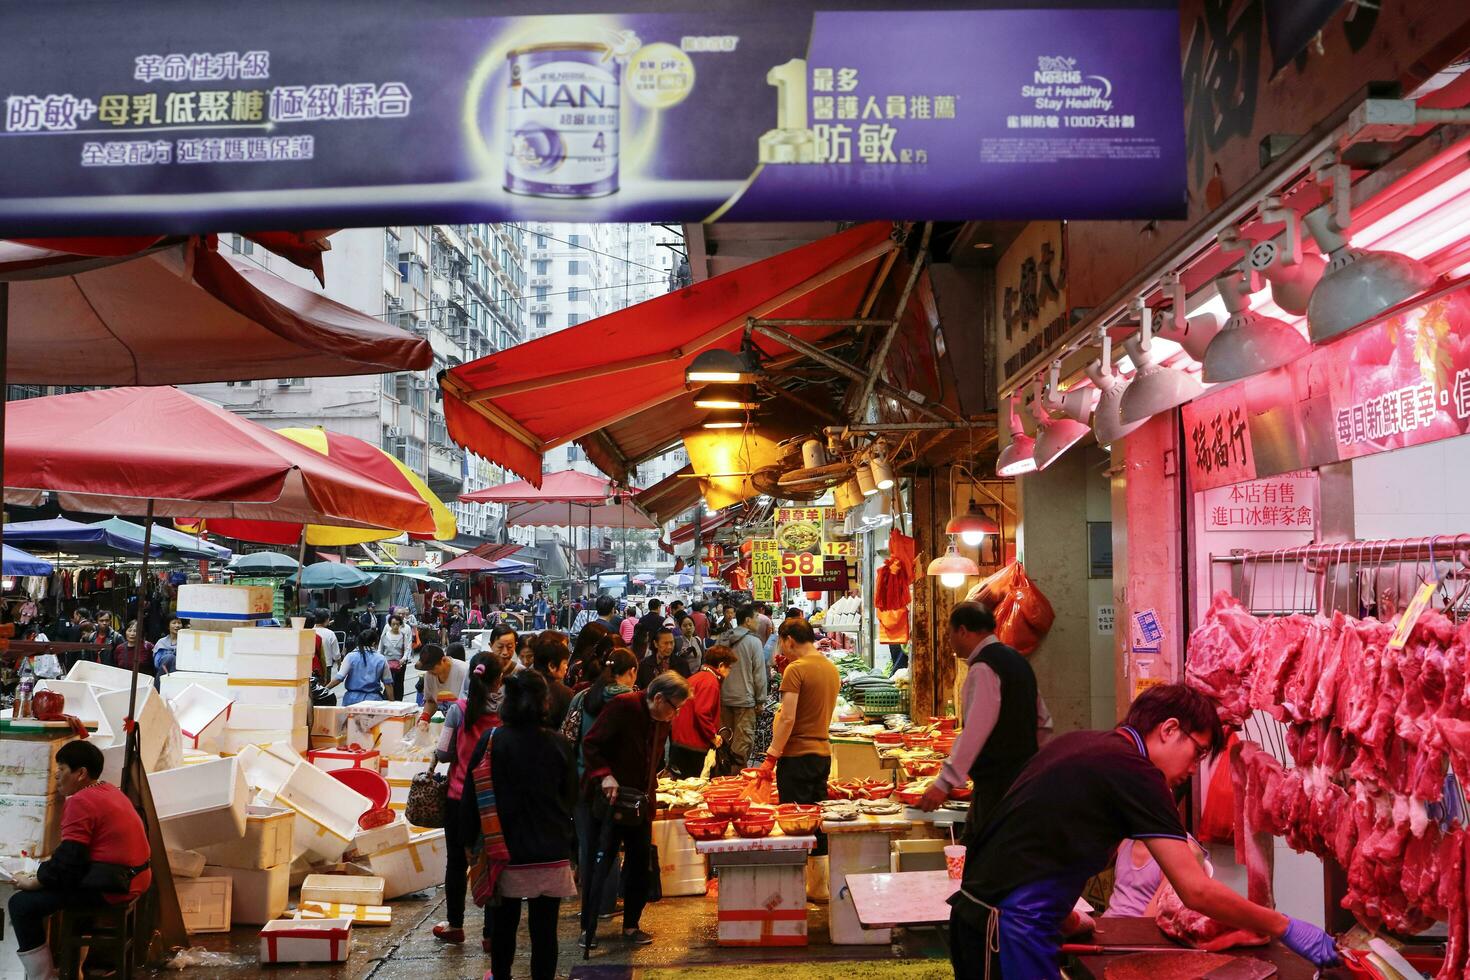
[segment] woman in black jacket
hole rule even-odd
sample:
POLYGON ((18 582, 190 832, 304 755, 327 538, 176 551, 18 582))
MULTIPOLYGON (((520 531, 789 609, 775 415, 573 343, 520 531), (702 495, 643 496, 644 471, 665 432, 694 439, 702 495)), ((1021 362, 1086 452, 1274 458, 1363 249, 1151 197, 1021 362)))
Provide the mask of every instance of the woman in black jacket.
MULTIPOLYGON (((547 692, 545 680, 533 670, 517 671, 504 680, 500 728, 484 735, 469 762, 469 772, 474 773, 489 750, 495 803, 510 863, 500 872, 488 912, 492 917, 491 962, 493 977, 510 978, 523 898, 529 906, 532 980, 554 980, 558 955, 557 926, 560 900, 577 894, 570 864, 574 841, 572 817, 578 786, 576 765, 569 742, 547 727, 547 692)), ((480 812, 476 792, 465 791, 462 798, 460 815, 466 847, 473 847, 481 837, 480 812)))

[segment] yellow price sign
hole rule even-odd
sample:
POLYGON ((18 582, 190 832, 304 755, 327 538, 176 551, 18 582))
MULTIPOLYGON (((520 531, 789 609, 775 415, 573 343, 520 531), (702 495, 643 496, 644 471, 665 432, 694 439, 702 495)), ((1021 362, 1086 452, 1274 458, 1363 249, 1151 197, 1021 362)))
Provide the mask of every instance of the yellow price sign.
POLYGON ((1439 584, 1437 580, 1431 580, 1421 585, 1397 624, 1389 644, 1391 649, 1404 649, 1414 626, 1427 606, 1439 584))
POLYGON ((820 556, 809 553, 781 553, 780 571, 783 576, 808 576, 820 574, 823 570, 823 560, 820 556))
POLYGON ((753 599, 757 601, 776 601, 775 581, 780 571, 781 557, 777 543, 774 539, 753 539, 751 557, 751 578, 753 599))
POLYGON ((823 554, 828 557, 843 558, 849 558, 856 556, 856 549, 855 542, 849 541, 825 541, 823 547, 823 554))

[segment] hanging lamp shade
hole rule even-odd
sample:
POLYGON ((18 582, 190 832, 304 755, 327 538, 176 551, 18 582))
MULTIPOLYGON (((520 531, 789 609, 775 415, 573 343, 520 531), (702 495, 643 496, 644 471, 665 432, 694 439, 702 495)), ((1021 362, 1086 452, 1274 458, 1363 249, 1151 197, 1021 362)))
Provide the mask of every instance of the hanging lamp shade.
POLYGON ((694 403, 696 407, 713 410, 745 410, 757 408, 759 404, 752 389, 748 386, 729 384, 710 384, 695 396, 694 403))
POLYGON ((1228 382, 1258 374, 1290 362, 1310 350, 1312 346, 1295 328, 1281 320, 1253 312, 1249 307, 1251 292, 1251 274, 1241 270, 1234 270, 1216 281, 1217 288, 1229 314, 1222 329, 1215 336, 1204 353, 1202 377, 1205 382, 1228 382))
POLYGON ((1092 389, 1083 387, 1068 393, 1074 399, 1070 409, 1083 415, 1083 421, 1069 416, 1063 410, 1064 398, 1057 394, 1059 378, 1059 362, 1054 361, 1051 368, 1050 382, 1044 393, 1038 384, 1032 407, 1038 423, 1034 454, 1038 470, 1044 469, 1074 445, 1092 433, 1084 419, 1091 414, 1093 397, 1092 389))
POLYGON ((973 501, 966 513, 951 517, 946 526, 945 533, 951 537, 958 536, 961 542, 969 546, 979 545, 987 535, 1000 534, 1000 527, 996 522, 982 511, 973 501))
POLYGON ((997 457, 996 472, 999 477, 1013 477, 1036 471, 1036 463, 1034 458, 1035 442, 1033 438, 1025 433, 1018 409, 1017 396, 1012 394, 1009 413, 1010 419, 1010 441, 997 457))
POLYGON ((1324 204, 1306 215, 1304 221, 1322 252, 1328 255, 1327 265, 1308 302, 1307 313, 1310 337, 1313 343, 1322 343, 1376 318, 1386 310, 1427 290, 1437 278, 1422 262, 1400 253, 1357 249, 1349 244, 1345 227, 1334 218, 1332 204, 1324 204))
POLYGON ((711 412, 701 423, 701 429, 736 429, 743 428, 746 423, 746 417, 743 411, 734 409, 724 409, 711 412))
POLYGON ((1156 353, 1152 350, 1151 311, 1143 305, 1139 332, 1124 343, 1138 369, 1123 395, 1120 404, 1120 418, 1123 423, 1138 423, 1183 404, 1202 394, 1205 389, 1194 375, 1180 369, 1168 368, 1158 362, 1156 353))
POLYGON ((855 477, 862 497, 867 497, 877 493, 878 489, 869 466, 859 463, 855 468, 855 477))
POLYGON ((949 588, 958 588, 964 584, 966 577, 978 575, 981 571, 976 563, 958 553, 952 538, 945 554, 931 561, 927 567, 926 574, 933 576, 938 576, 942 585, 949 588))
POLYGON ((882 456, 875 456, 869 463, 868 467, 873 481, 876 488, 881 491, 887 490, 893 487, 895 480, 891 464, 888 459, 882 456))
POLYGON ((685 373, 686 382, 692 384, 719 383, 748 383, 756 380, 757 372, 744 354, 719 348, 702 351, 691 363, 685 373))

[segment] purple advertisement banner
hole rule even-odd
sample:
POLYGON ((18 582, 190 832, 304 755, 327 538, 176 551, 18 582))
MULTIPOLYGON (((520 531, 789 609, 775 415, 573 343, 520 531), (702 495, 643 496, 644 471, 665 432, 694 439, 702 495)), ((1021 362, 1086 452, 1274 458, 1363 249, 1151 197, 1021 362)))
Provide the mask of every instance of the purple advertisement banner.
POLYGON ((1140 2, 1051 8, 815 11, 796 5, 748 4, 652 13, 513 16, 452 2, 338 5, 321 0, 222 5, 155 2, 62 2, 9 8, 0 38, 0 166, 0 237, 153 233, 485 220, 646 221, 900 219, 1179 218, 1186 213, 1177 12, 1172 5, 1140 2))

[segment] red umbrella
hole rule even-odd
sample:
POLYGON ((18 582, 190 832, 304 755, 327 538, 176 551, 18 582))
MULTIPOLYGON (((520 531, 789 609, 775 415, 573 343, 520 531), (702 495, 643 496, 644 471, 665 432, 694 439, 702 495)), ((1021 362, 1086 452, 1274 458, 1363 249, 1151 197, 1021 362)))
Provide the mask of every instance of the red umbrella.
POLYGON ((64 509, 99 513, 228 518, 386 528, 426 534, 435 533, 434 517, 423 499, 411 491, 381 484, 363 473, 200 398, 170 387, 116 388, 10 402, 6 415, 4 460, 7 501, 35 504, 43 491, 55 493, 64 509))
POLYGON ((88 252, 61 252, 30 242, 0 242, 0 321, 8 332, 6 378, 9 383, 96 385, 165 384, 257 379, 350 375, 426 369, 433 363, 429 342, 285 280, 247 260, 222 254, 200 238, 149 247, 147 240, 102 239, 88 252))
POLYGON ((604 478, 577 471, 566 470, 547 474, 540 489, 523 480, 462 494, 459 499, 463 502, 507 504, 507 526, 542 526, 553 527, 572 526, 573 507, 580 513, 575 526, 622 527, 637 529, 653 529, 658 526, 636 504, 637 489, 620 489, 604 478))

